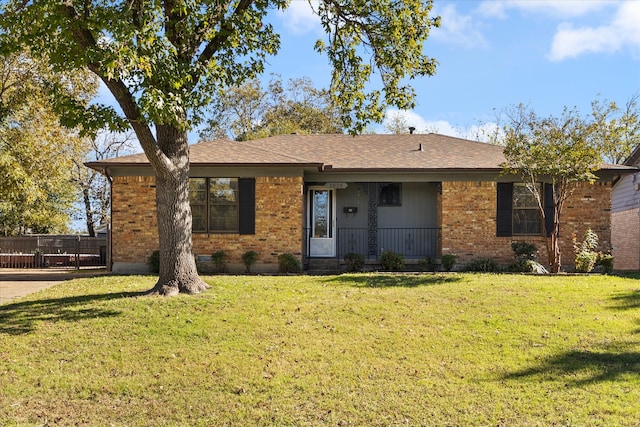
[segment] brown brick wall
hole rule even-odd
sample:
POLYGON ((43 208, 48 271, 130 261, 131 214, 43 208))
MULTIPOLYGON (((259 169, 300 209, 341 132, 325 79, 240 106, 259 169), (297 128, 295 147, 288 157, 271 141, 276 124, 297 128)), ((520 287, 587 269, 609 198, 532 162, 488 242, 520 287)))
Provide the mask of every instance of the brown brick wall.
MULTIPOLYGON (((209 255, 219 250, 225 250, 230 264, 241 264, 241 255, 248 250, 255 250, 259 255, 258 264, 277 264, 277 255, 288 252, 301 258, 303 217, 303 177, 257 177, 256 182, 256 235, 222 234, 193 234, 194 253, 198 255, 209 255)), ((144 263, 152 252, 158 248, 157 223, 156 217, 154 177, 115 177, 113 184, 113 202, 112 225, 113 263, 144 263)))
POLYGON ((614 260, 614 268, 617 270, 631 270, 636 271, 640 270, 640 208, 635 208, 612 213, 612 241, 614 260))
MULTIPOLYGON (((536 244, 539 250, 539 259, 545 265, 547 259, 545 241, 542 237, 496 237, 496 182, 442 182, 442 254, 455 253, 458 257, 458 264, 462 265, 476 258, 493 258, 504 264, 511 262, 513 255, 511 242, 523 240, 536 244)), ((562 260, 563 268, 572 269, 574 265, 572 234, 576 233, 581 240, 585 232, 589 227, 599 235, 601 249, 609 249, 611 245, 610 218, 611 183, 581 184, 564 206, 561 216, 561 228, 560 247, 563 255, 562 260)))

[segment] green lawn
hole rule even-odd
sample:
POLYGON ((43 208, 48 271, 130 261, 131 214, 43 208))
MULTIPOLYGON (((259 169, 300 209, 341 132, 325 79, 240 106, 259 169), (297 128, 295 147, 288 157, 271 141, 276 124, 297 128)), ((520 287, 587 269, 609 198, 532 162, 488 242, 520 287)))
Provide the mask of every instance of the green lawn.
POLYGON ((232 426, 388 426, 392 425, 463 426, 634 426, 640 424, 640 281, 633 278, 598 276, 552 276, 437 274, 411 275, 362 274, 335 276, 227 276, 205 277, 212 287, 206 294, 168 298, 140 296, 139 292, 153 286, 153 277, 104 277, 74 280, 0 307, 0 425, 232 426))

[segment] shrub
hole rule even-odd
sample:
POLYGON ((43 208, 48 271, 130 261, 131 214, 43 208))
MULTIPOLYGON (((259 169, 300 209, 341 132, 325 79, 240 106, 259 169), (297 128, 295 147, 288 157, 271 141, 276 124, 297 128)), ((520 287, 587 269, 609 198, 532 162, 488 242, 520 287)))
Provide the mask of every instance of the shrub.
POLYGON ((613 272, 613 268, 614 256, 609 253, 605 253, 599 252, 596 264, 602 266, 603 272, 605 274, 610 274, 613 272))
POLYGON ((405 265, 404 256, 401 254, 396 253, 390 250, 386 250, 388 251, 383 252, 381 256, 381 263, 384 270, 398 271, 403 269, 405 265))
POLYGON ((537 262, 537 248, 535 244, 524 242, 526 241, 519 241, 517 242, 512 242, 511 246, 515 257, 514 262, 508 266, 508 270, 514 272, 533 272, 540 273, 547 270, 537 262))
POLYGON ((212 261, 214 265, 215 271, 215 272, 220 273, 226 272, 226 264, 227 256, 225 252, 226 251, 221 250, 212 254, 212 261))
POLYGON ((284 253, 277 256, 278 257, 279 271, 283 273, 298 273, 302 270, 300 262, 293 254, 289 253, 284 253))
POLYGON ((452 254, 445 254, 441 256, 441 260, 443 269, 448 272, 452 270, 456 262, 457 256, 458 255, 452 254))
POLYGON ((464 268, 465 271, 476 272, 496 272, 501 270, 498 264, 494 259, 490 258, 481 258, 470 261, 464 268))
POLYGON ((432 272, 435 271, 436 267, 435 261, 434 259, 430 257, 426 257, 426 258, 419 260, 418 263, 419 267, 423 270, 432 272))
POLYGON ((250 273, 251 267, 251 266, 257 262, 258 256, 257 252, 253 251, 254 250, 250 250, 242 254, 242 261, 245 266, 247 274, 248 273, 250 273))
POLYGON ((159 250, 155 250, 157 251, 152 252, 148 259, 148 264, 150 268, 152 273, 157 274, 159 273, 160 267, 160 255, 159 250))
POLYGON ((511 246, 514 253, 516 259, 521 258, 535 260, 537 259, 537 245, 523 241, 518 241, 516 242, 512 242, 511 246))
POLYGON ((574 249, 576 254, 575 261, 576 270, 580 272, 591 272, 595 266, 598 257, 598 253, 594 251, 594 250, 598 244, 598 235, 589 228, 585 233, 584 239, 579 245, 575 233, 573 236, 573 241, 574 249))
POLYGON ((365 258, 362 254, 356 253, 348 253, 344 255, 344 259, 347 269, 347 271, 352 272, 361 272, 365 263, 365 258))

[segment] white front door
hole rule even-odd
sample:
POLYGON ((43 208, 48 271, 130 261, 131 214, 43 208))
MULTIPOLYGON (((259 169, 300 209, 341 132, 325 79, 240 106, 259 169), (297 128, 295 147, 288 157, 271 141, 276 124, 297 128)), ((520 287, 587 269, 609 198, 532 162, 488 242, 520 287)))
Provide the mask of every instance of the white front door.
POLYGON ((309 207, 309 219, 308 217, 310 234, 309 239, 309 256, 314 257, 335 257, 335 190, 324 188, 310 188, 308 193, 309 207))

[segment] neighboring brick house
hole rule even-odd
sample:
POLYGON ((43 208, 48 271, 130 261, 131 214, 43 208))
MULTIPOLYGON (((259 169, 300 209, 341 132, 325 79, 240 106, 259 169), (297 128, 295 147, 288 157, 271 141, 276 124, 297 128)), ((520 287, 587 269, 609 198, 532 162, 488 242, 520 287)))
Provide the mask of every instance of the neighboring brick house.
MULTIPOLYGON (((615 268, 619 270, 640 271, 640 173, 625 175, 615 182, 612 193, 612 242, 615 268)), ((640 167, 640 146, 638 146, 624 163, 626 166, 640 167)))
MULTIPOLYGON (((337 263, 349 252, 361 253, 373 264, 386 249, 403 254, 407 260, 437 258, 446 253, 456 253, 460 265, 476 258, 493 258, 505 264, 512 260, 511 242, 524 240, 536 244, 540 250, 540 260, 546 260, 539 213, 525 187, 513 176, 502 175, 500 165, 504 160, 503 147, 435 134, 408 134, 404 135, 286 135, 245 142, 219 140, 190 145, 191 175, 190 187, 193 218, 193 241, 195 255, 209 255, 219 250, 225 250, 232 270, 241 268, 241 254, 251 249, 260 254, 256 271, 276 270, 278 254, 292 253, 306 264, 320 260, 333 260, 337 263)), ((112 178, 111 253, 114 272, 145 271, 147 258, 158 246, 153 172, 143 153, 87 164, 112 178)), ((572 234, 582 236, 588 227, 598 234, 602 248, 609 249, 611 244, 611 184, 625 171, 624 167, 610 166, 598 171, 598 183, 581 185, 567 202, 563 211, 560 243, 565 265, 572 264, 572 234)))

